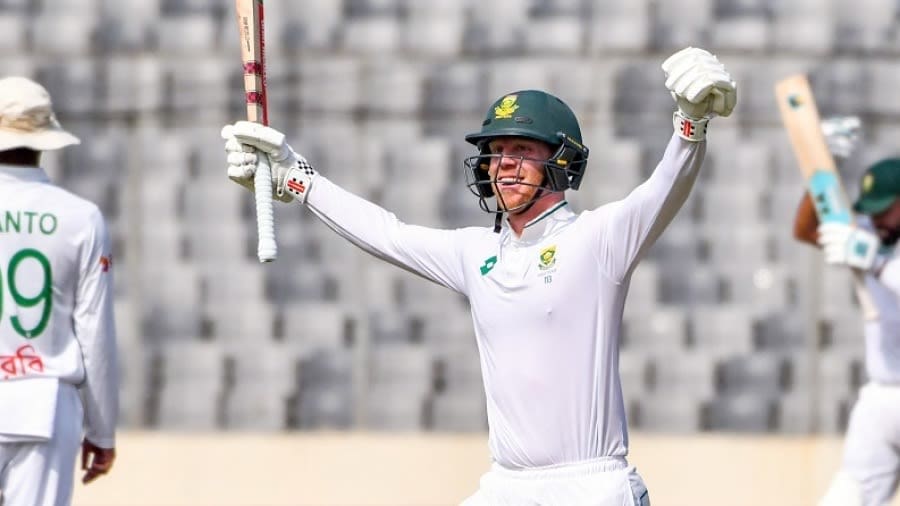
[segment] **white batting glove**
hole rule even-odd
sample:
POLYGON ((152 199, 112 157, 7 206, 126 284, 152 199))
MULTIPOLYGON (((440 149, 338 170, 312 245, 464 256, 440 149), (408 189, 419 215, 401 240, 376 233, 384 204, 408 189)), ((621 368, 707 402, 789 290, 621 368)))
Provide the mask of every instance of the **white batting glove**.
MULTIPOLYGON (((254 147, 247 145, 242 145, 231 133, 229 125, 223 128, 221 135, 226 142, 225 146, 227 165, 227 175, 231 180, 248 189, 251 193, 255 193, 254 179, 259 155, 254 147)), ((273 198, 286 202, 291 202, 294 198, 290 195, 277 196, 275 188, 276 184, 273 184, 273 198)), ((278 180, 279 175, 273 171, 273 182, 278 180)))
POLYGON ((875 234, 851 225, 842 223, 831 222, 822 224, 818 227, 819 238, 818 243, 823 247, 826 262, 835 265, 844 265, 865 271, 872 270, 876 262, 880 245, 880 240, 875 234))
POLYGON ((853 153, 859 142, 861 127, 861 121, 859 117, 855 116, 836 116, 827 118, 821 120, 821 128, 827 143, 828 148, 832 155, 838 158, 847 158, 853 153))
POLYGON ((678 109, 673 117, 673 124, 677 133, 688 141, 699 141, 704 139, 708 119, 715 116, 729 116, 735 106, 737 97, 736 84, 725 68, 714 55, 703 49, 688 47, 677 52, 665 60, 662 65, 666 78, 665 85, 676 102, 678 109))
POLYGON ((254 179, 259 153, 266 155, 272 168, 273 186, 273 198, 288 203, 294 200, 304 203, 317 173, 304 157, 298 154, 286 143, 284 134, 272 128, 248 121, 239 121, 234 124, 223 127, 221 134, 224 140, 228 166, 227 174, 230 179, 254 192, 254 179))

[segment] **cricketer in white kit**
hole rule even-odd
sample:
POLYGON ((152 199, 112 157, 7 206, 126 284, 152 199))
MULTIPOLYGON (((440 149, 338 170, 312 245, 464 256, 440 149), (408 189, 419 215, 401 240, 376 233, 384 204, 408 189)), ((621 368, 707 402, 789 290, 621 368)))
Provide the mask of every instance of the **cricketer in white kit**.
POLYGON ((649 495, 636 470, 627 463, 628 439, 618 364, 619 331, 630 277, 638 262, 686 200, 704 158, 706 126, 711 115, 729 116, 737 100, 734 81, 715 57, 703 49, 686 48, 663 62, 667 85, 679 107, 673 116, 675 131, 653 175, 623 200, 576 214, 566 201, 564 191, 579 187, 588 157, 574 113, 558 98, 539 90, 511 92, 491 104, 481 130, 465 137, 479 152, 466 161, 470 187, 484 210, 496 214, 495 226, 440 230, 403 224, 392 214, 344 190, 320 175, 284 142, 284 135, 270 128, 244 121, 224 127, 229 178, 251 188, 258 150, 272 160, 277 199, 302 202, 336 232, 372 254, 469 297, 486 394, 492 469, 483 476, 478 491, 463 505, 649 505, 649 495))
POLYGON ((869 166, 861 182, 861 193, 853 208, 860 214, 855 226, 831 223, 819 225, 812 202, 807 195, 802 202, 795 221, 795 237, 807 242, 818 243, 824 250, 826 263, 847 266, 865 272, 865 283, 878 311, 877 319, 864 321, 865 358, 868 381, 861 389, 848 423, 841 466, 821 501, 819 506, 887 506, 895 494, 900 474, 900 298, 900 259, 895 248, 900 232, 900 159, 888 158, 869 166))
POLYGON ((65 506, 71 503, 77 454, 81 447, 85 484, 108 472, 115 457, 114 440, 118 404, 117 355, 114 323, 110 244, 103 216, 97 206, 54 185, 39 164, 41 152, 80 143, 79 139, 62 129, 54 116, 50 96, 42 86, 23 77, 0 78, 0 408, 0 487, 3 506, 65 506))

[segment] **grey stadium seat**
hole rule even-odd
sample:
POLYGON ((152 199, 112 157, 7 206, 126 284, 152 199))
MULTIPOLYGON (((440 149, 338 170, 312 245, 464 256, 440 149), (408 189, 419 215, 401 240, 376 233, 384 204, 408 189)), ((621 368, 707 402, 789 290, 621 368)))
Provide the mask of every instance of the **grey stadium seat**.
POLYGON ((401 41, 400 25, 395 17, 380 16, 378 17, 352 18, 346 21, 342 27, 342 49, 353 54, 370 56, 395 54, 401 41))
POLYGON ((380 389, 386 394, 400 390, 423 397, 431 390, 434 379, 434 366, 432 354, 424 345, 415 345, 391 343, 373 346, 369 355, 367 383, 371 388, 380 389))
POLYGON ((159 18, 154 30, 159 51, 165 55, 180 55, 191 56, 213 54, 217 51, 217 26, 215 20, 206 14, 182 14, 175 16, 163 16, 159 18))
MULTIPOLYGON (((404 52, 429 57, 446 57, 458 55, 462 51, 465 22, 462 16, 449 15, 445 17, 424 17, 420 18, 412 17, 408 20, 406 25, 401 30, 401 45, 404 52)), ((425 3, 419 2, 412 2, 417 5, 425 3)))
POLYGON ((27 26, 22 21, 21 16, 16 14, 0 13, 0 49, 5 53, 16 53, 24 50, 27 43, 27 26))
POLYGON ((706 428, 713 431, 746 432, 756 433, 761 432, 771 432, 777 428, 777 406, 775 400, 769 397, 746 394, 736 396, 716 398, 706 405, 706 428))
POLYGON ((647 350, 648 354, 652 357, 647 369, 649 390, 655 395, 662 397, 669 396, 676 399, 701 399, 710 398, 715 392, 714 357, 702 349, 695 352, 686 352, 676 353, 669 351, 659 351, 647 350))
POLYGON ((337 57, 329 56, 318 58, 305 58, 300 74, 299 97, 301 101, 301 111, 306 112, 350 112, 361 103, 360 77, 361 67, 359 60, 355 58, 344 56, 337 57))
POLYGON ((326 428, 335 429, 346 429, 354 424, 354 399, 352 385, 353 366, 350 352, 338 349, 324 349, 315 352, 301 361, 301 373, 300 386, 297 399, 291 407, 291 425, 304 429, 326 428))
POLYGON ((628 350, 641 351, 653 351, 657 352, 666 350, 683 351, 687 345, 688 316, 686 310, 678 306, 658 306, 652 311, 624 321, 623 348, 628 350))
POLYGON ((456 432, 481 432, 487 430, 487 419, 486 408, 483 390, 479 388, 472 389, 434 395, 430 400, 430 411, 429 415, 431 420, 430 428, 435 431, 456 432))
POLYGON ((775 397, 784 391, 788 384, 790 371, 788 361, 783 357, 773 354, 754 353, 749 355, 732 357, 719 362, 716 367, 717 389, 721 396, 749 395, 761 397, 775 397))
POLYGON ((43 12, 28 20, 33 34, 32 39, 33 50, 39 54, 77 57, 87 55, 93 50, 92 46, 97 25, 97 18, 85 12, 71 13, 52 11, 43 12))
POLYGON ((820 323, 822 332, 821 339, 821 346, 827 348, 835 348, 837 353, 840 350, 848 350, 855 355, 859 350, 864 348, 865 344, 864 330, 863 328, 865 323, 860 313, 849 315, 831 315, 824 317, 820 323))
POLYGON ((794 434, 808 434, 812 432, 816 426, 816 415, 813 411, 812 405, 814 401, 811 392, 804 390, 797 393, 781 396, 778 400, 777 410, 778 414, 778 430, 781 433, 794 434))
POLYGON ((862 0, 855 2, 836 2, 834 6, 835 12, 836 50, 841 52, 854 53, 859 51, 876 52, 893 49, 895 34, 895 19, 897 12, 897 6, 895 0, 862 0))
POLYGON ((770 25, 767 18, 763 15, 744 15, 720 20, 714 25, 710 39, 712 45, 720 51, 763 52, 768 51, 771 40, 770 33, 770 25))
POLYGON ((365 65, 361 76, 362 88, 364 92, 361 105, 369 112, 380 114, 389 114, 414 115, 419 112, 422 100, 423 88, 422 84, 423 78, 422 72, 418 65, 404 60, 393 59, 391 60, 381 60, 365 65))
POLYGON ((221 426, 221 406, 225 377, 225 356, 223 348, 212 342, 190 341, 181 340, 167 345, 161 349, 162 386, 158 393, 156 422, 159 427, 170 429, 213 429, 221 426))
POLYGON ((654 16, 653 45, 668 53, 690 45, 705 47, 709 44, 708 27, 712 25, 713 10, 712 5, 712 0, 690 0, 686 2, 663 2, 659 4, 654 16))
POLYGON ((702 428, 702 403, 694 397, 688 397, 674 396, 670 394, 653 394, 642 398, 638 402, 630 421, 638 428, 644 431, 671 433, 694 433, 702 428))
POLYGON ((736 353, 747 353, 752 351, 754 346, 753 325, 753 316, 747 306, 736 304, 726 305, 704 305, 693 308, 691 322, 691 339, 692 347, 701 353, 719 356, 725 356, 736 353))
POLYGON ((349 343, 348 324, 352 320, 345 309, 337 303, 305 301, 303 302, 291 302, 284 305, 281 312, 282 316, 283 339, 288 342, 306 345, 314 348, 337 349, 345 346, 349 343))
POLYGON ((487 70, 484 66, 468 61, 450 61, 445 65, 433 67, 428 74, 427 79, 423 110, 432 114, 453 113, 469 113, 476 114, 479 118, 483 113, 483 103, 488 100, 484 84, 484 76, 487 70))
POLYGON ((279 430, 287 427, 289 414, 289 403, 296 395, 296 390, 299 384, 299 366, 302 353, 297 349, 274 343, 265 343, 253 338, 244 338, 230 348, 229 357, 231 376, 233 383, 226 393, 224 403, 225 426, 229 428, 261 430, 279 430))
POLYGON ((638 0, 630 2, 609 2, 602 0, 592 0, 591 5, 592 14, 590 19, 589 38, 589 48, 592 54, 614 53, 621 52, 629 53, 642 51, 649 47, 651 34, 649 9, 648 0, 638 0))
POLYGON ((525 43, 529 54, 577 55, 582 52, 584 45, 584 24, 578 16, 553 16, 538 18, 532 21, 529 28, 525 33, 525 43))
MULTIPOLYGON (((774 40, 774 47, 776 51, 807 55, 824 55, 833 49, 835 43, 833 30, 825 29, 834 23, 827 9, 817 3, 804 12, 791 12, 779 13, 774 17, 772 29, 774 40)), ((774 5, 784 5, 793 4, 793 2, 779 2, 774 5)))
POLYGON ((272 341, 275 333, 278 312, 277 308, 263 298, 255 299, 246 299, 220 300, 206 305, 204 309, 205 326, 211 337, 225 343, 235 344, 244 343, 263 346, 272 341))
POLYGON ((366 412, 365 419, 367 428, 378 430, 420 431, 424 426, 426 398, 428 391, 424 392, 416 386, 410 386, 403 384, 382 384, 380 385, 373 385, 367 390, 365 404, 366 412))

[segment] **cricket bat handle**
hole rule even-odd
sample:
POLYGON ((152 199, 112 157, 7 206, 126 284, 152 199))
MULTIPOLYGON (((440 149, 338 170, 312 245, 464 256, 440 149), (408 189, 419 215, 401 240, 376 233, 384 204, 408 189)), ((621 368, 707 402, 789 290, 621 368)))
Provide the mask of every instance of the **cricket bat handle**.
POLYGON ((854 269, 853 271, 856 291, 857 296, 863 316, 864 320, 868 321, 875 320, 880 316, 871 294, 866 287, 865 278, 865 273, 854 269))
POLYGON ((258 152, 257 168, 254 176, 258 242, 258 258, 261 263, 271 262, 277 257, 277 245, 275 241, 274 224, 274 215, 272 197, 272 171, 265 153, 258 152))

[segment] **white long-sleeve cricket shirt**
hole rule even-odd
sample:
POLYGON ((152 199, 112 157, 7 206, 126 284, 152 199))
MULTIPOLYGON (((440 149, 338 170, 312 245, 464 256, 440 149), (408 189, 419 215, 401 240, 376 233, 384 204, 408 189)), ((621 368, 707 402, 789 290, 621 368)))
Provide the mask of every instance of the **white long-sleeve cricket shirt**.
MULTIPOLYGON (((52 184, 41 168, 0 166, 0 396, 15 389, 14 398, 21 398, 21 392, 38 383, 30 380, 37 378, 54 378, 79 388, 84 402, 85 437, 100 447, 113 448, 118 406, 118 381, 116 336, 113 313, 113 285, 111 267, 110 242, 102 213, 96 205, 52 184)), ((27 405, 4 408, 3 416, 16 418, 16 410, 43 409, 52 415, 56 400, 55 389, 50 396, 45 389, 35 388, 27 405)), ((22 427, 16 433, 27 436, 28 428, 22 427)))
MULTIPOLYGON (((900 384, 900 260, 897 256, 897 251, 895 247, 888 253, 890 257, 878 278, 870 273, 865 276, 866 286, 878 311, 878 319, 864 322, 865 354, 866 373, 869 379, 885 384, 900 384)), ((859 227, 875 232, 869 217, 861 216, 856 220, 859 227)))
POLYGON ((469 297, 486 394, 490 448, 494 461, 512 469, 572 463, 607 456, 626 456, 628 444, 626 418, 618 370, 618 349, 622 316, 631 273, 644 253, 680 209, 692 187, 705 153, 705 142, 691 143, 673 135, 661 160, 650 178, 621 200, 576 215, 565 200, 528 224, 519 238, 506 224, 498 235, 489 226, 442 230, 403 224, 390 212, 345 191, 321 176, 314 183, 306 202, 313 212, 338 233, 370 253, 469 297))

